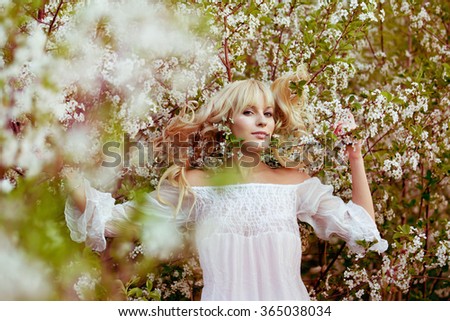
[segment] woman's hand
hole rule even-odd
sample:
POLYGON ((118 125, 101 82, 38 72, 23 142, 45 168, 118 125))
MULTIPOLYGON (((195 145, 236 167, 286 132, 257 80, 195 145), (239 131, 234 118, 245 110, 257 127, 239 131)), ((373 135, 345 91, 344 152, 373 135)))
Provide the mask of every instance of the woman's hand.
POLYGON ((362 154, 361 149, 363 141, 359 140, 355 141, 351 135, 352 131, 357 128, 356 122, 355 122, 353 114, 348 110, 340 117, 333 127, 333 133, 337 136, 341 138, 346 145, 347 143, 346 151, 349 158, 351 160, 362 158, 362 154))
POLYGON ((71 189, 73 189, 81 185, 83 179, 78 170, 72 167, 67 166, 63 168, 61 172, 67 183, 71 189))
POLYGON ((86 198, 84 186, 84 178, 78 170, 71 167, 64 167, 62 171, 62 175, 64 176, 69 196, 74 201, 76 206, 80 212, 84 212, 86 204, 86 198))
POLYGON ((373 220, 375 220, 375 215, 371 193, 368 183, 365 171, 364 162, 362 155, 361 148, 363 142, 352 135, 352 130, 358 128, 350 111, 347 110, 336 123, 333 127, 333 131, 346 145, 346 151, 349 158, 350 165, 352 176, 352 202, 361 206, 369 213, 373 220))
POLYGON ((353 114, 348 110, 346 110, 346 114, 345 112, 340 118, 339 117, 336 123, 333 127, 333 132, 336 136, 341 137, 348 135, 351 131, 357 128, 357 126, 355 122, 353 114))
POLYGON ((346 148, 346 151, 348 156, 350 160, 362 159, 362 146, 363 142, 360 140, 358 141, 357 141, 352 144, 348 144, 346 148))

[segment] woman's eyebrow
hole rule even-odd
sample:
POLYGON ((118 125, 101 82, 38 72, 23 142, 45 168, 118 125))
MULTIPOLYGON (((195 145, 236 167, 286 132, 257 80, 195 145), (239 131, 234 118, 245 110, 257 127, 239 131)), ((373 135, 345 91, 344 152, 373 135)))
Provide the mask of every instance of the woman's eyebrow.
POLYGON ((244 109, 246 110, 250 109, 254 111, 254 110, 258 109, 253 105, 249 105, 244 109))
MULTIPOLYGON (((257 109, 257 107, 253 105, 248 105, 247 108, 253 109, 257 109)), ((267 106, 263 108, 265 109, 263 110, 272 109, 275 107, 271 106, 267 106)))

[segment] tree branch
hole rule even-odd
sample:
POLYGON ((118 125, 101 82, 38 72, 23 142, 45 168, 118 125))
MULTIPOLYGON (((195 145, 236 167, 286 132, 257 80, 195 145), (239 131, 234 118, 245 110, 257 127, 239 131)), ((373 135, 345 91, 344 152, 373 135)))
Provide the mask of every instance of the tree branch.
POLYGON ((320 282, 328 272, 331 268, 339 256, 342 252, 345 247, 346 243, 343 243, 336 254, 333 258, 331 262, 330 262, 325 270, 326 271, 321 271, 321 273, 319 277, 314 286, 314 288, 316 291, 318 287, 320 283, 320 282))
POLYGON ((49 29, 47 33, 48 38, 53 30, 54 25, 56 21, 58 14, 61 8, 64 3, 64 0, 60 0, 60 1, 57 8, 52 20, 50 24, 49 29))
POLYGON ((387 131, 372 144, 364 154, 363 156, 364 158, 367 154, 368 153, 372 151, 373 147, 387 135, 391 132, 392 128, 391 128, 387 131))
MULTIPOLYGON (((224 59, 221 58, 223 57, 220 57, 222 62, 226 68, 228 81, 231 82, 232 80, 232 76, 231 67, 229 59, 229 53, 228 38, 227 36, 224 40, 223 44, 224 48, 224 59)), ((227 21, 227 17, 224 17, 224 21, 225 33, 227 29, 228 28, 227 21)))
MULTIPOLYGON (((278 39, 278 46, 275 58, 275 64, 274 62, 271 78, 272 81, 275 80, 275 77, 277 69, 279 62, 279 55, 281 48, 281 43, 285 28, 283 27, 280 31, 278 39)), ((290 9, 288 13, 287 17, 290 17, 292 14, 294 9, 295 3, 295 2, 290 5, 290 9)))
POLYGON ((347 24, 346 24, 342 33, 329 53, 327 58, 323 66, 315 73, 313 75, 306 85, 310 84, 328 65, 329 64, 328 62, 331 57, 336 50, 338 46, 345 34, 348 28, 348 27, 353 20, 354 15, 352 13, 352 15, 347 24))
POLYGON ((439 41, 440 43, 446 46, 448 45, 445 41, 438 36, 434 34, 434 33, 429 30, 424 26, 423 28, 422 26, 422 30, 423 30, 439 41))
POLYGON ((379 60, 376 56, 375 52, 373 48, 369 38, 367 34, 365 36, 366 39, 373 56, 378 63, 379 61, 379 60))
MULTIPOLYGON (((380 44, 381 50, 384 54, 384 42, 383 29, 384 31, 383 20, 382 22, 380 18, 379 30, 380 36, 380 44)), ((379 11, 383 10, 382 9, 382 4, 380 0, 379 5, 379 11)), ((383 56, 383 64, 385 59, 383 56)))

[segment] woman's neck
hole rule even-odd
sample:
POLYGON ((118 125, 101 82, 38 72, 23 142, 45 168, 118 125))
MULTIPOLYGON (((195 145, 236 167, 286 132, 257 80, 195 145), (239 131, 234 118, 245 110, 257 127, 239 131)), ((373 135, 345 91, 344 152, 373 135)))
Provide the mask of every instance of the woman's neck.
POLYGON ((239 151, 233 153, 233 157, 227 167, 231 169, 234 173, 238 174, 245 180, 251 176, 256 175, 260 173, 269 169, 269 166, 262 162, 260 152, 243 153, 240 149, 239 151))

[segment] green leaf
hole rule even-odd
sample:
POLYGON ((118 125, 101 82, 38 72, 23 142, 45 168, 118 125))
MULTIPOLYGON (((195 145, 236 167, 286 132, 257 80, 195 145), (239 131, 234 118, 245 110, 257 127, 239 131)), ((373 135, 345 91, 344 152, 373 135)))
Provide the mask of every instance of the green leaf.
POLYGON ((305 45, 309 45, 312 42, 314 35, 308 32, 304 32, 303 35, 304 40, 305 44, 305 45))
POLYGON ((260 11, 257 5, 254 1, 250 1, 250 4, 245 11, 246 15, 252 15, 256 16, 260 11))
POLYGON ((346 44, 341 45, 340 44, 339 49, 344 51, 348 51, 353 49, 353 45, 350 43, 348 43, 346 44))
POLYGON ((149 292, 153 287, 153 282, 149 279, 147 279, 146 284, 146 286, 149 292))
POLYGON ((304 87, 307 82, 306 80, 301 80, 297 82, 290 82, 289 88, 294 92, 298 95, 296 96, 301 96, 303 93, 304 87))
POLYGON ((128 291, 128 296, 131 297, 142 297, 143 291, 139 288, 135 287, 137 288, 133 288, 128 291))
POLYGON ((153 300, 157 301, 161 301, 161 296, 159 292, 160 291, 152 291, 148 293, 148 297, 153 300))
POLYGON ((356 110, 354 111, 359 111, 362 107, 362 105, 358 102, 354 102, 352 105, 352 109, 356 110))
POLYGON ((396 239, 400 238, 404 235, 402 233, 396 232, 395 234, 394 232, 393 238, 396 239))
POLYGON ((386 98, 388 102, 391 102, 393 98, 393 95, 391 93, 384 91, 382 91, 381 94, 382 95, 386 98))

